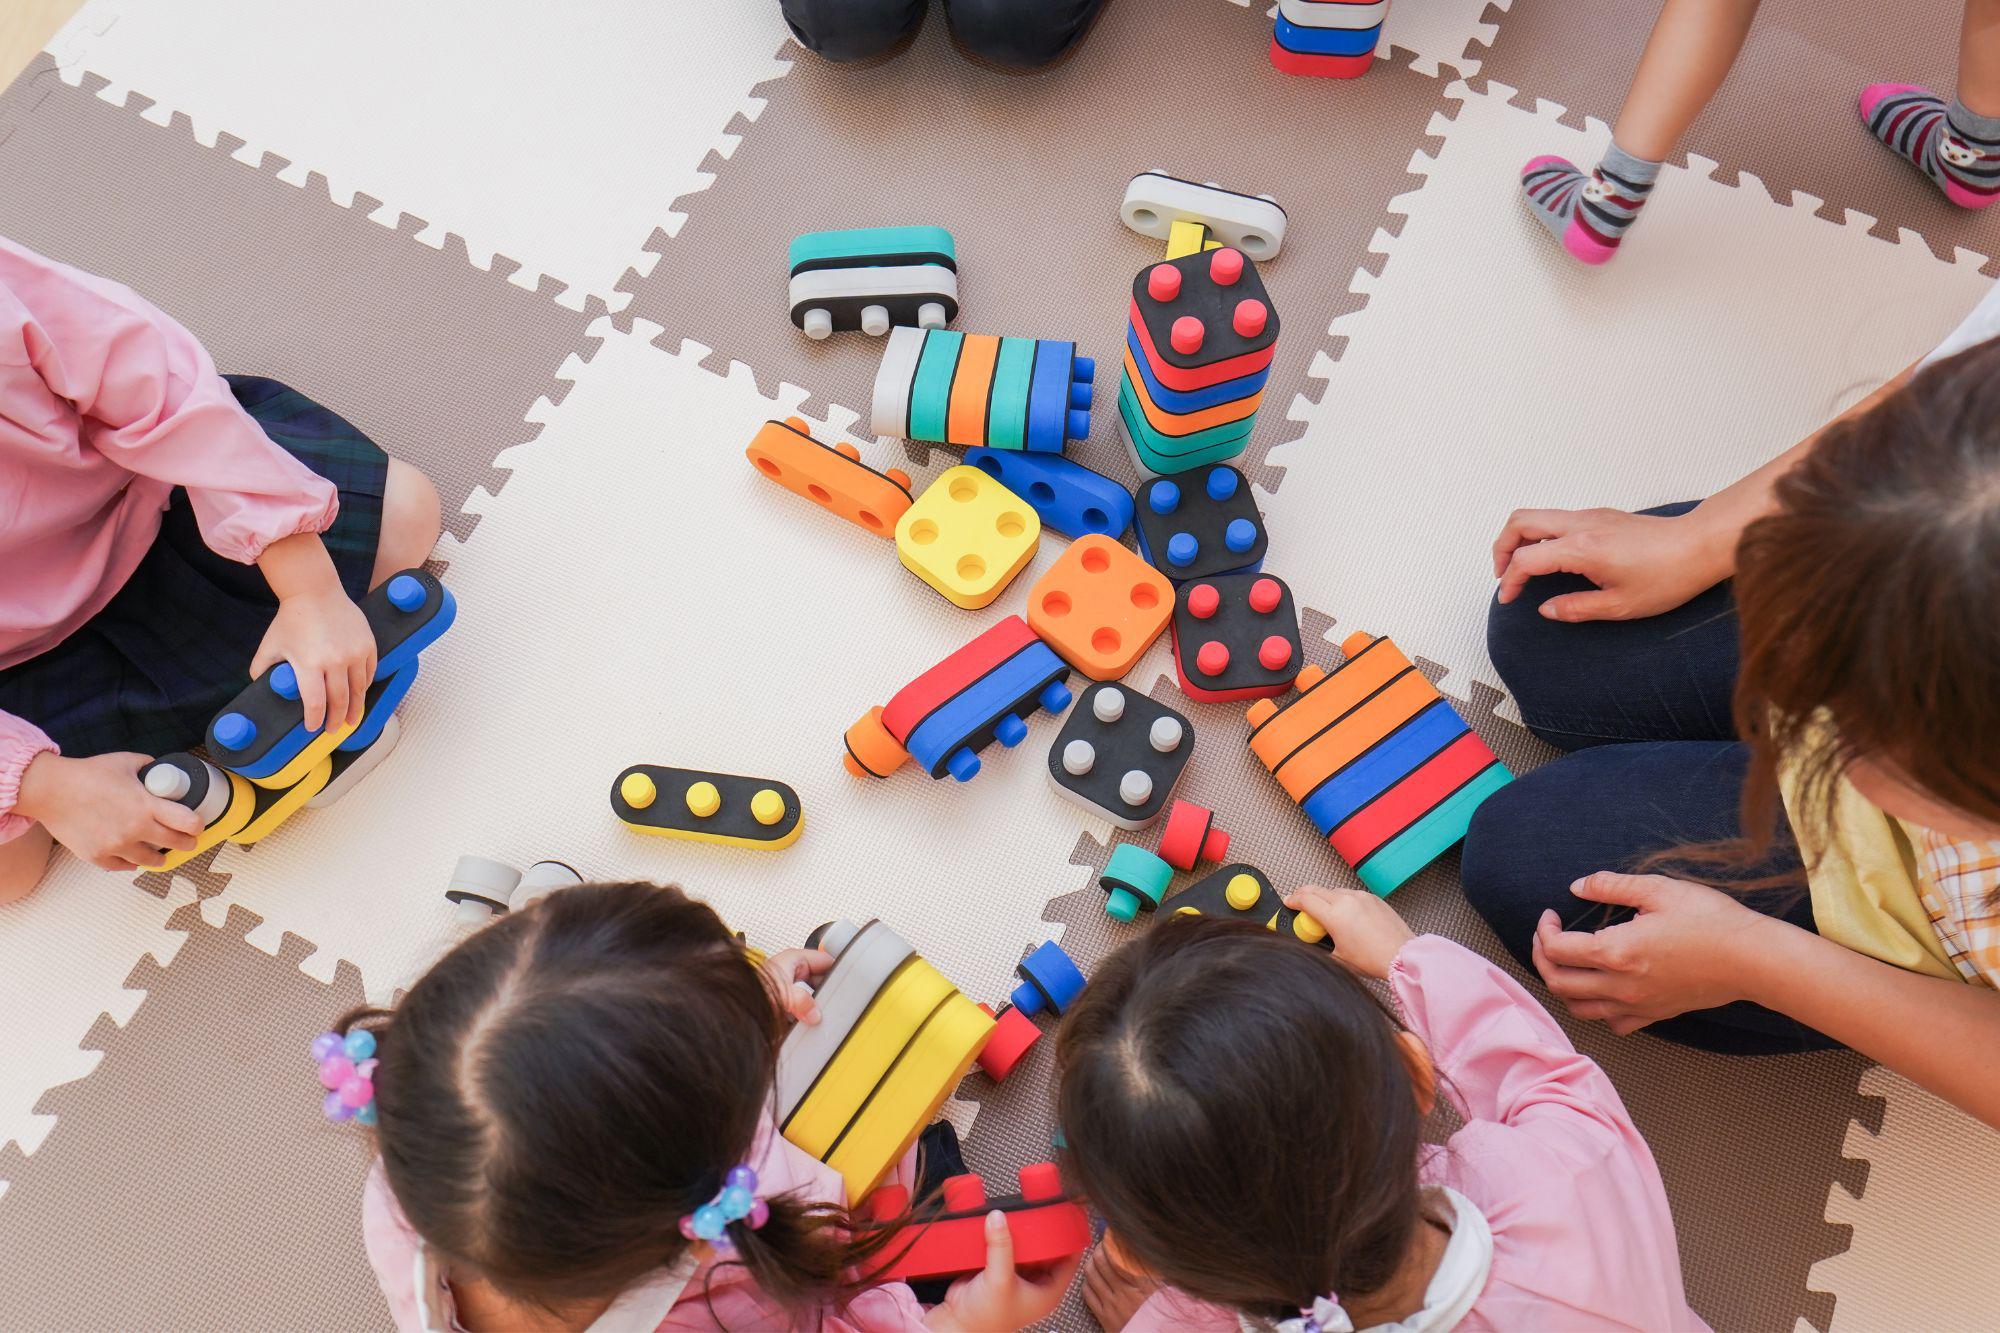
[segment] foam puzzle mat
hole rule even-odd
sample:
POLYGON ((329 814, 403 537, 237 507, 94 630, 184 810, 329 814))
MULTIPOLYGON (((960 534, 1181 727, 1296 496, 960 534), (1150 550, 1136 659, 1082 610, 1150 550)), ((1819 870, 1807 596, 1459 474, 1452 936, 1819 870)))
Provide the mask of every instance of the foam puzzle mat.
MULTIPOLYGON (((1519 162, 1546 151, 1588 160, 1602 142, 1656 6, 1617 0, 1581 23, 1565 0, 1397 0, 1373 70, 1346 84, 1277 76, 1262 4, 1112 0, 1072 57, 1029 77, 966 60, 935 13, 905 50, 865 67, 833 67, 790 44, 773 0, 694 5, 93 0, 0 99, 0 235, 129 283, 194 329, 224 369, 280 377, 327 403, 439 481, 448 531, 437 552, 462 614, 430 652, 398 752, 338 806, 162 875, 112 876, 63 858, 42 891, 0 921, 0 1328, 384 1328, 388 1320, 358 1244, 365 1136, 320 1120, 305 1040, 353 1003, 388 1000, 457 936, 440 891, 460 853, 682 882, 758 943, 784 945, 833 916, 884 917, 973 998, 998 1000, 1027 947, 1058 937, 1086 968, 1130 931, 1105 917, 1094 876, 1123 832, 1055 796, 1040 768, 1053 720, 963 788, 910 772, 863 784, 839 768, 840 733, 863 709, 1004 613, 1062 550, 1056 535, 993 607, 961 611, 900 570, 885 546, 759 479, 741 452, 761 421, 790 414, 927 484, 956 451, 868 438, 864 415, 880 343, 851 334, 811 343, 783 318, 783 252, 796 231, 922 220, 956 235, 965 329, 1079 341, 1111 402, 1130 274, 1159 251, 1117 221, 1124 180, 1148 167, 1274 194, 1292 215, 1285 251, 1262 270, 1286 329, 1246 459, 1315 662, 1354 629, 1391 633, 1516 771, 1548 759, 1497 687, 1483 648, 1487 542, 1515 504, 1650 505, 1702 493, 1784 446, 1928 348, 1982 294, 2000 250, 2000 215, 1948 211, 1855 123, 1852 94, 1870 79, 1949 80, 1956 6, 1916 0, 1892 54, 1876 21, 1803 0, 1768 0, 1739 70, 1695 128, 1616 265, 1586 273, 1558 253, 1513 196, 1519 162), (634 761, 767 773, 796 785, 809 815, 799 844, 775 856, 635 837, 604 809, 610 777, 634 761), (1610 433, 1592 404, 1610 387, 1628 407, 1610 433)), ((2000 1274, 1985 1256, 2000 1204, 1962 1181, 2000 1178, 2000 1136, 1854 1055, 1726 1060, 1570 1022, 1578 1046, 1608 1067, 1657 1155, 1672 1198, 1692 1304, 1718 1329, 1851 1331, 1990 1328, 2000 1274)), ((1127 678, 1191 717, 1197 749, 1180 793, 1215 808, 1235 847, 1279 882, 1354 882, 1243 746, 1240 707, 1183 700, 1162 643, 1127 678)), ((997 1179, 1049 1153, 1049 1041, 999 1086, 973 1073, 949 1107, 973 1167, 997 1179)), ((1411 921, 1500 957, 1445 857, 1396 894, 1411 921)), ((1132 469, 1106 415, 1072 455, 1127 482, 1132 469)), ((1094 1327, 1073 1295, 1052 1326, 1094 1327)))

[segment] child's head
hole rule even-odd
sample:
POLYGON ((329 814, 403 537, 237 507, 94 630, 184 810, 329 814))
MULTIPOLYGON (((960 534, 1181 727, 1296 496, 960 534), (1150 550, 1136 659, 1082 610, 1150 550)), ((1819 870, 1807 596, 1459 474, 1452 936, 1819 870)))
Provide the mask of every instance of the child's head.
POLYGON ((1192 1296, 1264 1317, 1288 1318, 1330 1291, 1358 1297, 1383 1287, 1410 1249, 1420 1220, 1420 1128, 1430 1096, 1429 1062, 1381 1002, 1328 953, 1249 924, 1186 915, 1160 922, 1100 964, 1063 1023, 1058 1043, 1060 1123, 1068 1144, 1066 1166, 1079 1193, 1104 1216, 1126 1254, 1192 1296))
MULTIPOLYGON (((389 1185, 415 1231, 459 1268, 512 1299, 557 1308, 613 1296, 643 1274, 676 1261, 689 1250, 679 1220, 717 1195, 729 1170, 749 1158, 769 1096, 784 1019, 765 979, 714 912, 675 889, 637 883, 588 885, 557 892, 469 936, 420 979, 391 1014, 354 1014, 379 1036, 375 1130, 389 1185)), ((755 1232, 740 1222, 728 1228, 738 1256, 768 1296, 803 1307, 835 1294, 846 1257, 835 1210, 772 1198, 768 1221, 755 1232)))
POLYGON ((1979 345, 1927 368, 1873 409, 1829 428, 1803 459, 1777 482, 1775 512, 1751 524, 1741 540, 1735 586, 1744 641, 1736 701, 1737 723, 1753 745, 1753 768, 1746 789, 1746 828, 1773 827, 1779 763, 1795 764, 1809 808, 1830 814, 1835 779, 1844 774, 1888 812, 1960 837, 2000 837, 2000 500, 2000 340, 1979 345))

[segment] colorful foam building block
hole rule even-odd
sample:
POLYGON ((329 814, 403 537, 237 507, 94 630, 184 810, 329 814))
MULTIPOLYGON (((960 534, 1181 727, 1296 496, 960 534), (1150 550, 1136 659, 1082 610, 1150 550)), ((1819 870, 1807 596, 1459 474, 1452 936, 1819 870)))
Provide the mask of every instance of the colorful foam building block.
POLYGON ((1279 13, 1292 24, 1312 28, 1357 29, 1380 29, 1387 16, 1390 0, 1279 0, 1279 13))
POLYGON ((945 470, 897 520, 894 537, 902 564, 955 605, 976 609, 990 604, 1031 560, 1039 544, 1041 521, 1035 509, 979 467, 960 465, 945 470))
POLYGON ((1019 1063, 1041 1036, 1041 1031, 1028 1015, 1010 1005, 1004 1005, 996 1012, 986 1005, 979 1006, 995 1018, 994 1030, 977 1058, 980 1069, 996 1082, 1003 1081, 1019 1063))
POLYGON ((1033 508, 1045 527, 1074 538, 1100 534, 1118 541, 1133 521, 1132 496, 1115 481, 1060 454, 978 448, 967 449, 963 461, 988 473, 1033 508))
POLYGON ((1231 835, 1217 826, 1213 812, 1191 801, 1176 799, 1170 809, 1158 845, 1158 856, 1177 870, 1192 870, 1198 862, 1220 862, 1227 856, 1231 835))
POLYGON ((1113 680, 1123 677, 1166 628, 1174 608, 1174 588, 1167 578, 1109 537, 1093 535, 1077 538, 1032 587, 1029 594, 1028 623, 1059 655, 1092 680, 1113 680))
POLYGON ((882 1252, 895 1256, 868 1276, 871 1283, 901 1280, 916 1283, 951 1280, 979 1272, 986 1266, 985 1217, 996 1210, 1004 1215, 1012 1239, 1016 1268, 1047 1266, 1065 1261, 1088 1250, 1093 1238, 1088 1216, 1082 1207, 1064 1196, 1056 1164, 1044 1161, 1020 1168, 1018 1195, 988 1197, 982 1178, 972 1173, 945 1179, 938 1199, 930 1204, 919 1202, 907 1224, 902 1217, 912 1207, 907 1188, 896 1184, 877 1191, 868 1204, 867 1217, 879 1225, 904 1225, 882 1252))
POLYGON ((1024 716, 1039 708, 1056 715, 1069 707, 1072 696, 1066 684, 1068 666, 1017 616, 1007 616, 902 689, 883 707, 872 709, 845 732, 845 767, 856 776, 887 777, 912 758, 934 779, 948 773, 960 782, 969 781, 981 768, 978 752, 994 740, 1011 749, 1028 734, 1024 716))
POLYGON ((1268 547, 1268 535, 1248 482, 1240 471, 1225 463, 1175 477, 1158 477, 1140 484, 1135 509, 1140 554, 1176 582, 1260 569, 1268 547))
POLYGON ((455 922, 466 927, 476 927, 510 911, 520 909, 558 889, 584 883, 583 876, 568 864, 555 860, 537 861, 524 871, 488 858, 469 855, 458 858, 443 897, 455 907, 455 922))
POLYGON ((243 777, 223 770, 197 756, 181 751, 157 758, 139 771, 140 782, 152 796, 181 804, 201 816, 204 826, 191 850, 168 850, 159 863, 145 868, 151 870, 169 870, 237 834, 250 820, 256 808, 256 788, 243 777))
MULTIPOLYGON (((330 774, 326 783, 307 803, 307 808, 322 809, 334 804, 378 766, 395 748, 400 739, 401 724, 399 715, 390 712, 376 728, 376 739, 363 750, 350 750, 344 745, 336 749, 331 758, 330 774)), ((371 720, 364 716, 364 728, 371 720)))
POLYGON ((795 1025, 779 1049, 776 1077, 777 1117, 785 1139, 842 1174, 850 1200, 862 1200, 908 1150, 973 1063, 995 1028, 995 1019, 960 993, 892 929, 875 920, 860 926, 840 920, 808 937, 835 958, 817 991, 821 1022, 795 1025))
POLYGON ((897 327, 888 337, 872 393, 872 427, 876 434, 944 444, 1061 453, 1067 440, 1083 440, 1089 435, 1094 360, 1078 355, 1073 342, 897 327))
POLYGON ((1080 969, 1058 942, 1051 940, 1041 944, 1016 965, 1016 972, 1023 980, 1010 997, 1013 1010, 1031 1016, 1046 1010, 1054 1014, 1062 1014, 1083 990, 1086 980, 1080 969))
POLYGON ((1309 665, 1296 678, 1297 695, 1286 701, 1260 700, 1247 711, 1252 751, 1370 890, 1385 896, 1462 839, 1474 810, 1512 776, 1476 733, 1390 640, 1357 632, 1341 645, 1346 658, 1331 674, 1309 665))
POLYGON ((804 419, 795 417, 765 422, 746 450, 746 455, 764 476, 876 535, 893 539, 897 522, 913 502, 910 477, 898 468, 878 471, 862 463, 856 446, 845 442, 831 447, 813 438, 804 419))
POLYGON ((1183 694, 1202 702, 1225 702, 1278 695, 1288 689, 1303 657, 1297 610, 1290 590, 1281 579, 1266 573, 1222 575, 1185 584, 1174 611, 1173 646, 1177 675, 1183 694))
POLYGON ((1141 234, 1171 242, 1174 224, 1191 225, 1202 231, 1201 242, 1193 248, 1206 248, 1210 235, 1260 262, 1275 257, 1283 243, 1287 220, 1286 211, 1268 196, 1255 196, 1227 189, 1212 183, 1198 184, 1155 169, 1135 175, 1128 184, 1119 208, 1125 226, 1141 234))
POLYGON ((790 320, 811 338, 821 339, 836 331, 860 331, 878 337, 894 326, 942 328, 958 315, 958 301, 955 247, 950 232, 936 226, 900 226, 813 232, 796 237, 788 249, 790 320))
MULTIPOLYGON (((248 686, 214 718, 207 733, 208 754, 222 766, 270 789, 290 789, 358 728, 342 724, 310 732, 304 727, 297 676, 289 663, 280 663, 248 686)), ((375 681, 386 682, 414 664, 418 653, 446 630, 457 613, 454 599, 435 577, 417 568, 396 574, 358 602, 376 638, 378 657, 375 681)))
POLYGON ((1097 683, 1085 690, 1051 747, 1048 763, 1050 777, 1059 794, 1125 829, 1136 830, 1159 818, 1193 751, 1193 729, 1181 713, 1144 695, 1111 683, 1097 683))
POLYGON ((1357 77, 1371 67, 1388 11, 1388 0, 1280 0, 1269 54, 1274 67, 1289 74, 1337 78, 1357 77))
POLYGON ((1278 933, 1330 950, 1333 946, 1325 930, 1310 915, 1285 907, 1281 896, 1261 869, 1242 863, 1224 866, 1169 899, 1165 906, 1170 914, 1197 914, 1252 921, 1278 933))
POLYGON ((1118 843, 1113 848, 1098 883, 1107 895, 1105 910, 1111 918, 1126 922, 1134 921, 1139 911, 1154 911, 1165 896, 1172 877, 1172 868, 1157 855, 1131 843, 1118 843))
POLYGON ((776 780, 689 769, 640 764, 626 768, 613 783, 610 798, 615 817, 635 831, 650 835, 754 848, 775 849, 791 846, 803 829, 802 803, 793 787, 776 780))
POLYGON ((1179 472, 1239 455, 1253 429, 1280 325, 1254 264, 1239 248, 1224 247, 1190 253, 1149 266, 1135 277, 1118 401, 1120 432, 1139 470, 1147 475, 1179 472))

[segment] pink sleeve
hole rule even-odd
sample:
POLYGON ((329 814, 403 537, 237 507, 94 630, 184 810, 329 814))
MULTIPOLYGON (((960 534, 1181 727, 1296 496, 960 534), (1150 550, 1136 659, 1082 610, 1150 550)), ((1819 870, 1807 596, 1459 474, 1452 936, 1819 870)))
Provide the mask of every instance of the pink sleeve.
POLYGON ((362 1209, 363 1240, 367 1256, 399 1333, 421 1333, 423 1326, 421 1307, 415 1287, 416 1255, 419 1242, 411 1231, 388 1187, 380 1158, 372 1163, 365 1184, 362 1209))
POLYGON ((1583 1147, 1582 1138, 1600 1150, 1608 1139, 1640 1140, 1610 1080, 1593 1061, 1577 1052, 1549 1014, 1520 986, 1493 964, 1441 936, 1422 935, 1402 948, 1387 980, 1408 1025, 1425 1043, 1445 1081, 1445 1090, 1469 1118, 1524 1128, 1551 1125, 1550 1141, 1583 1147))
POLYGON ((195 336, 124 286, 61 265, 0 239, 0 282, 18 298, 30 317, 23 332, 31 363, 52 392, 72 403, 85 422, 84 442, 131 472, 186 488, 204 540, 218 555, 246 564, 254 562, 270 542, 299 533, 324 531, 337 513, 337 489, 271 440, 237 402, 195 336))
POLYGON ((833 1333, 893 1333, 924 1328, 925 1311, 908 1285, 900 1281, 867 1289, 856 1296, 842 1312, 824 1319, 820 1327, 833 1333))
POLYGON ((13 813, 23 775, 30 762, 42 752, 61 752, 45 733, 24 719, 0 710, 0 843, 10 841, 27 831, 32 821, 13 813))
POLYGON ((1173 1288, 1164 1288, 1147 1299, 1124 1326, 1124 1333, 1236 1333, 1243 1325, 1237 1314, 1225 1308, 1197 1300, 1173 1288))

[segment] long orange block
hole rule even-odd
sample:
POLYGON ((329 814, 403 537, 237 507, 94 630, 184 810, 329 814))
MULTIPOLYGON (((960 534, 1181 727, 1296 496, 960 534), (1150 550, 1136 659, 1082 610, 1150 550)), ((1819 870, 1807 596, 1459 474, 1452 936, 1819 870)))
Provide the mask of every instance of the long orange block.
POLYGON ((952 384, 949 402, 946 441, 952 445, 979 446, 986 444, 986 430, 992 382, 1001 342, 999 336, 984 334, 966 334, 952 384))
POLYGON ((1273 773, 1294 800, 1303 800, 1330 775, 1358 758, 1390 733, 1440 697, 1433 686, 1413 668, 1295 751, 1273 773))
POLYGON ((1258 700, 1246 713, 1253 730, 1248 744, 1267 769, 1276 770, 1289 755, 1411 664, 1388 640, 1364 640, 1337 671, 1329 675, 1314 665, 1302 669, 1296 682, 1300 696, 1281 706, 1276 700, 1258 700))

